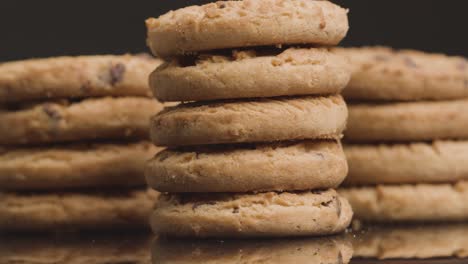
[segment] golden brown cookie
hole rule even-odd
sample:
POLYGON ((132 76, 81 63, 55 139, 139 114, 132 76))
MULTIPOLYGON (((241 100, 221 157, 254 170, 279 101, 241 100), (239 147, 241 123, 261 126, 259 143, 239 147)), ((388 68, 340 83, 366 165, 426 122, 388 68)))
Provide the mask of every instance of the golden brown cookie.
POLYGON ((299 190, 322 189, 335 188, 343 181, 347 174, 347 164, 340 141, 308 141, 256 144, 232 146, 213 146, 176 149, 168 149, 161 152, 148 162, 146 166, 146 178, 150 186, 161 192, 234 192, 299 190))
POLYGON ((345 182, 348 185, 385 184, 424 183, 445 183, 456 182, 462 180, 468 180, 468 141, 436 141, 431 143, 416 143, 389 145, 346 145, 344 146, 349 165, 349 173, 345 182))
POLYGON ((150 85, 156 97, 161 101, 199 101, 221 99, 266 97, 302 95, 333 94, 340 93, 349 81, 350 75, 349 67, 345 59, 323 48, 311 48, 267 49, 263 49, 205 53, 191 58, 178 58, 164 64, 150 75, 150 85))
POLYGON ((55 194, 51 193, 16 193, 8 192, 0 193, 0 231, 19 232, 69 230, 98 230, 122 228, 139 229, 147 228, 147 220, 158 196, 154 190, 114 190, 92 191, 81 193, 76 192, 55 194))
POLYGON ((423 100, 439 100, 456 99, 468 97, 468 62, 465 58, 448 56, 441 54, 433 54, 410 50, 394 50, 383 47, 364 47, 360 48, 335 49, 336 52, 348 58, 353 72, 350 83, 343 93, 346 99, 363 100, 396 100, 400 101, 423 100))
POLYGON ((384 185, 373 187, 352 188, 348 189, 342 189, 338 192, 349 200, 357 219, 375 222, 389 222, 393 221, 400 222, 425 221, 464 221, 468 219, 468 182, 463 181, 455 184, 429 184, 407 185, 384 185))
POLYGON ((76 141, 80 140, 137 138, 142 139, 148 139, 148 122, 150 117, 162 109, 162 104, 151 98, 128 97, 114 98, 100 98, 88 99, 76 102, 63 100, 55 102, 47 102, 29 105, 22 105, 15 108, 6 108, 0 109, 0 145, 18 145, 76 141))
POLYGON ((345 133, 345 139, 354 142, 376 142, 383 141, 387 142, 418 141, 424 141, 442 139, 468 139, 468 99, 458 99, 460 100, 442 101, 429 101, 397 103, 367 104, 349 104, 349 117, 347 129, 345 133))
POLYGON ((167 108, 151 119, 150 130, 151 138, 156 145, 167 146, 175 146, 251 142, 265 142, 285 140, 308 139, 326 139, 339 137, 346 126, 347 114, 346 104, 341 96, 334 95, 327 97, 315 97, 311 96, 301 97, 248 100, 226 101, 180 104, 179 106, 167 108))
POLYGON ((6 149, 0 153, 0 190, 43 190, 90 187, 127 186, 141 186, 145 184, 143 165, 158 149, 148 142, 139 142, 137 143, 105 144, 89 144, 83 143, 46 147, 34 147, 11 149, 6 149))
POLYGON ((275 237, 298 236, 325 235, 342 232, 350 223, 352 216, 352 211, 347 201, 341 197, 333 190, 325 191, 311 191, 292 193, 286 192, 282 193, 272 192, 252 194, 168 194, 162 195, 155 210, 152 215, 150 221, 153 231, 157 234, 184 237, 275 237))
POLYGON ((109 96, 149 96, 150 92, 147 82, 148 75, 162 62, 147 55, 124 55, 120 56, 108 55, 105 56, 94 56, 60 57, 9 62, 0 64, 0 103, 10 103, 50 99, 56 99, 79 98, 109 96))
POLYGON ((295 44, 308 43, 326 45, 336 45, 344 38, 348 30, 347 10, 327 1, 291 0, 245 0, 241 1, 221 1, 200 6, 190 6, 175 11, 171 11, 157 18, 151 18, 146 21, 148 33, 147 42, 153 53, 163 57, 200 51, 227 48, 274 45, 281 44, 295 44))

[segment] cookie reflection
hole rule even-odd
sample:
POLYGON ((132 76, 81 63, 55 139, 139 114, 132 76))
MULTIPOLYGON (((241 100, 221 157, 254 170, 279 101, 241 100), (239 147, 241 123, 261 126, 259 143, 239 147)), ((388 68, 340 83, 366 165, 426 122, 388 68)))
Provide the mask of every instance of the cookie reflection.
POLYGON ((353 253, 351 243, 342 236, 337 237, 310 238, 304 239, 275 239, 269 240, 265 239, 259 240, 189 240, 162 238, 158 238, 153 241, 151 253, 153 264, 171 263, 282 263, 311 263, 336 264, 349 263, 353 253))
POLYGON ((419 259, 442 258, 468 258, 468 224, 443 224, 435 225, 371 227, 350 234, 355 258, 401 259, 419 259))

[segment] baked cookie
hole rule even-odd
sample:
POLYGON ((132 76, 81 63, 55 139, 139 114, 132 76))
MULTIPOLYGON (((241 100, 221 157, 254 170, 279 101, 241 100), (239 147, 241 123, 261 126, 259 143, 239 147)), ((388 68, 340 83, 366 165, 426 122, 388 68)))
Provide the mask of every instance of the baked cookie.
POLYGON ((347 10, 327 1, 293 0, 246 0, 242 1, 221 1, 200 6, 191 6, 167 13, 157 18, 151 18, 146 21, 148 36, 147 42, 153 53, 163 57, 200 51, 227 48, 289 44, 295 44, 308 43, 326 45, 336 45, 344 38, 348 30, 347 10))
POLYGON ((144 173, 144 162, 153 156, 158 149, 147 142, 137 143, 107 144, 90 144, 82 143, 78 144, 44 147, 12 149, 6 149, 0 153, 0 190, 44 190, 89 187, 120 186, 141 186, 145 184, 144 173))
POLYGON ((79 193, 62 193, 58 194, 46 193, 12 193, 8 192, 0 193, 0 231, 6 231, 10 232, 23 231, 84 230, 126 228, 139 229, 147 227, 147 220, 158 196, 155 191, 148 190, 106 190, 106 191, 79 193))
POLYGON ((461 57, 451 57, 441 54, 432 54, 409 50, 398 51, 383 47, 365 47, 361 48, 334 49, 337 53, 348 58, 353 71, 351 81, 343 92, 345 99, 370 100, 444 100, 468 97, 468 61, 461 57))
POLYGON ((61 57, 42 59, 34 59, 4 63, 0 64, 0 103, 9 103, 50 99, 77 98, 109 96, 149 96, 150 92, 147 82, 148 75, 162 62, 147 55, 124 55, 120 56, 108 55, 106 56, 93 56, 61 57))
POLYGON ((463 221, 468 219, 468 182, 464 181, 452 185, 450 184, 429 184, 407 185, 385 185, 373 187, 352 188, 348 189, 342 189, 338 192, 349 200, 357 219, 368 221, 385 222, 395 221, 399 222, 418 221, 463 221))
POLYGON ((418 224, 417 226, 413 225, 382 227, 375 227, 351 233, 349 238, 353 243, 354 257, 361 258, 396 259, 419 259, 442 258, 452 258, 450 257, 464 258, 468 257, 468 224, 444 224, 422 225, 418 224))
POLYGON ((161 66, 150 75, 150 85, 155 96, 161 101, 199 101, 221 99, 267 97, 299 95, 336 94, 341 92, 348 82, 350 77, 349 67, 346 60, 323 48, 309 48, 265 49, 233 51, 203 54, 197 56, 174 59, 161 66))
POLYGON ((159 238, 154 240, 151 251, 153 263, 163 264, 164 263, 191 263, 196 264, 203 263, 207 264, 220 263, 234 263, 253 264, 264 263, 277 264, 308 263, 335 264, 345 264, 349 262, 353 254, 353 250, 350 241, 343 236, 327 236, 329 237, 311 238, 292 238, 270 239, 239 239, 235 240, 229 239, 218 240, 210 239, 175 239, 159 238))
POLYGON ((146 164, 146 180, 150 186, 161 192, 234 192, 300 190, 322 189, 335 188, 343 181, 347 174, 347 163, 340 142, 332 140, 328 141, 308 141, 226 146, 212 146, 177 149, 168 149, 161 152, 146 164))
POLYGON ((354 142, 375 142, 384 141, 388 142, 417 141, 424 141, 442 139, 468 139, 468 99, 459 99, 461 100, 443 101, 435 101, 395 103, 369 104, 348 104, 349 116, 347 129, 345 133, 346 140, 354 142))
POLYGON ((0 145, 8 145, 36 144, 45 143, 97 139, 148 138, 148 121, 152 115, 158 112, 163 108, 162 104, 151 98, 124 97, 115 98, 104 98, 88 99, 76 102, 63 100, 54 102, 48 102, 29 105, 22 105, 15 108, 8 108, 0 109, 0 145))
POLYGON ((193 236, 198 237, 276 237, 322 235, 332 234, 342 232, 350 223, 352 216, 351 208, 346 200, 341 197, 333 190, 311 192, 310 191, 293 193, 278 193, 274 192, 251 194, 168 194, 162 195, 155 210, 152 215, 150 221, 153 231, 157 234, 172 236, 185 237, 193 236))
POLYGON ((156 145, 173 146, 250 142, 258 142, 303 139, 325 139, 339 137, 346 126, 347 114, 347 107, 342 97, 337 95, 326 97, 300 97, 292 98, 254 99, 239 101, 224 101, 181 104, 175 107, 167 108, 151 119, 150 130, 151 138, 156 145))
POLYGON ((456 182, 462 180, 468 180, 468 141, 437 141, 432 143, 418 143, 387 145, 345 145, 345 152, 348 159, 349 167, 349 173, 345 181, 346 185, 387 184, 424 183, 439 183, 456 182))

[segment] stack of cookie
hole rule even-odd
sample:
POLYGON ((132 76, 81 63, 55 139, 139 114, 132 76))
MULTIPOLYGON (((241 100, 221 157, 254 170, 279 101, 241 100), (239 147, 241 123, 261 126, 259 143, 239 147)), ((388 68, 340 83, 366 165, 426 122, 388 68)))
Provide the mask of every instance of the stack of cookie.
POLYGON ((150 125, 152 141, 157 145, 169 147, 148 162, 146 174, 149 185, 159 191, 164 192, 150 220, 155 233, 173 236, 227 237, 264 236, 297 236, 331 234, 343 231, 349 224, 352 214, 349 204, 332 189, 338 186, 347 174, 347 164, 339 139, 346 124, 347 116, 346 105, 339 93, 349 81, 350 73, 345 59, 323 48, 311 48, 310 45, 335 45, 344 37, 348 29, 347 11, 327 1, 295 0, 246 0, 217 2, 201 6, 192 6, 168 13, 156 19, 147 19, 148 43, 154 53, 167 59, 150 77, 150 87, 160 101, 198 101, 167 108, 153 118, 150 125), (303 44, 300 48, 289 45, 303 44))
POLYGON ((468 140, 468 131, 466 127, 468 123, 468 63, 464 58, 410 51, 395 51, 388 48, 376 47, 374 48, 354 48, 337 51, 348 56, 355 68, 349 85, 346 89, 345 98, 360 101, 349 105, 350 117, 345 139, 353 144, 345 145, 345 152, 348 158, 350 172, 347 181, 347 185, 371 185, 367 187, 346 189, 341 192, 348 198, 358 218, 370 221, 429 221, 468 220, 468 140))
POLYGON ((65 57, 9 62, 0 65, 0 231, 50 230, 128 227, 143 227, 157 193, 146 190, 143 172, 144 160, 150 158, 157 149, 146 141, 148 137, 148 119, 162 108, 161 104, 149 97, 151 93, 147 84, 147 76, 160 62, 148 56, 125 56, 99 56, 65 57))

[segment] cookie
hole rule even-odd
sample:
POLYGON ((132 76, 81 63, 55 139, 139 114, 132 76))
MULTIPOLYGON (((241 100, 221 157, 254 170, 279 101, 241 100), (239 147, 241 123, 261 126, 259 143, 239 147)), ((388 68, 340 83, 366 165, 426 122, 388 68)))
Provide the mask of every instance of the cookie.
POLYGON ((12 193, 8 192, 0 193, 0 231, 6 231, 10 232, 23 231, 27 232, 34 231, 75 230, 98 230, 122 228, 142 229, 147 227, 147 220, 158 196, 155 191, 137 190, 107 190, 107 191, 79 193, 62 193, 58 194, 46 193, 12 193))
POLYGON ((239 263, 247 264, 270 263, 300 263, 345 264, 349 262, 353 254, 353 250, 350 241, 343 236, 327 236, 329 237, 311 238, 292 238, 270 239, 247 239, 239 240, 225 239, 221 240, 197 239, 178 239, 158 238, 153 241, 151 252, 153 263, 163 264, 164 263, 203 263, 207 264, 216 263, 239 263))
POLYGON ((150 85, 155 96, 161 101, 198 101, 222 99, 268 97, 299 95, 335 94, 340 93, 350 79, 350 72, 346 60, 323 48, 299 48, 273 49, 265 49, 234 51, 203 54, 189 58, 185 57, 171 60, 158 68, 150 77, 150 85))
POLYGON ((10 103, 50 99, 79 98, 109 96, 147 96, 151 95, 147 82, 147 76, 160 64, 162 60, 154 59, 147 55, 125 55, 119 56, 107 55, 101 56, 59 57, 43 59, 34 59, 4 63, 0 64, 0 103, 10 103))
POLYGON ((423 141, 442 139, 468 139, 468 105, 468 99, 462 99, 450 101, 431 101, 396 103, 370 104, 349 104, 349 117, 347 129, 345 133, 345 139, 354 142, 377 142, 381 141, 390 142, 423 141))
POLYGON ((343 181, 347 174, 347 164, 340 141, 301 141, 299 142, 289 142, 249 145, 196 147, 181 149, 168 149, 161 152, 148 162, 146 166, 146 179, 150 186, 162 192, 233 192, 302 190, 335 188, 343 181))
POLYGON ((455 184, 429 184, 407 185, 385 185, 374 187, 368 187, 344 189, 339 190, 340 194, 349 200, 357 219, 368 221, 383 222, 395 221, 400 222, 425 221, 463 221, 468 219, 468 205, 466 202, 468 199, 468 182, 462 181, 455 184))
POLYGON ((149 18, 146 22, 148 34, 147 42, 153 53, 163 57, 208 50, 228 48, 306 43, 326 45, 336 45, 344 38, 349 28, 347 16, 347 10, 327 1, 291 0, 245 0, 243 1, 221 1, 200 6, 191 6, 167 13, 157 18, 149 18))
POLYGON ((468 62, 465 58, 448 56, 441 54, 433 54, 410 50, 394 50, 383 47, 365 47, 361 48, 334 49, 337 53, 346 57, 350 60, 352 68, 352 77, 350 83, 343 92, 344 98, 352 100, 395 100, 400 101, 423 100, 443 100, 456 99, 468 97, 468 62))
POLYGON ((152 118, 150 126, 150 134, 153 141, 156 145, 167 146, 176 146, 210 144, 276 141, 282 140, 335 138, 340 136, 346 125, 347 115, 347 107, 342 97, 338 95, 326 97, 311 97, 281 98, 249 100, 226 101, 180 104, 179 106, 167 108, 152 118))
POLYGON ((145 182, 143 169, 145 161, 153 156, 157 149, 147 142, 137 143, 107 144, 87 144, 83 143, 59 146, 11 149, 7 149, 0 153, 0 189, 5 190, 50 190, 54 189, 61 190, 67 188, 122 186, 143 186, 145 182))
POLYGON ((464 258, 468 257, 468 226, 465 224, 439 224, 435 225, 413 225, 382 227, 375 227, 349 234, 353 237, 349 238, 353 243, 354 253, 353 257, 362 258, 395 259, 418 259, 441 258, 452 258, 450 257, 464 258))
POLYGON ((150 117, 162 109, 162 104, 151 98, 124 97, 115 98, 108 98, 86 99, 78 102, 68 101, 47 102, 29 105, 21 105, 16 108, 5 108, 0 111, 0 145, 14 145, 35 144, 97 139, 148 138, 148 121, 150 117))
POLYGON ((345 152, 348 159, 349 167, 349 173, 345 181, 347 185, 376 184, 394 184, 417 183, 445 183, 456 182, 462 180, 468 180, 468 141, 438 141, 430 143, 418 143, 387 145, 345 145, 345 152))
POLYGON ((352 217, 352 211, 347 201, 342 198, 333 190, 326 191, 287 193, 279 193, 273 192, 250 194, 162 194, 155 210, 152 215, 150 221, 153 231, 157 234, 182 237, 275 237, 321 235, 332 234, 342 232, 349 224, 352 217))

